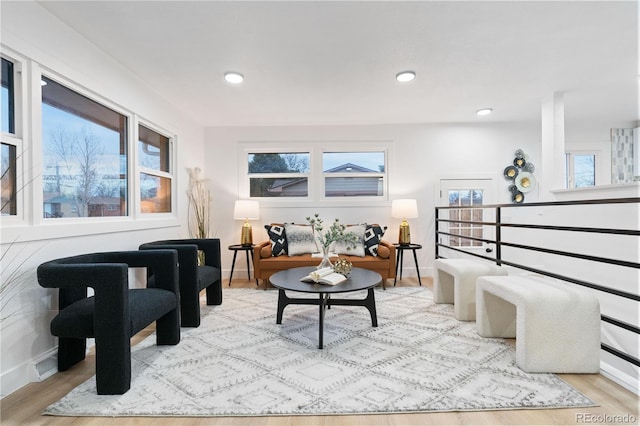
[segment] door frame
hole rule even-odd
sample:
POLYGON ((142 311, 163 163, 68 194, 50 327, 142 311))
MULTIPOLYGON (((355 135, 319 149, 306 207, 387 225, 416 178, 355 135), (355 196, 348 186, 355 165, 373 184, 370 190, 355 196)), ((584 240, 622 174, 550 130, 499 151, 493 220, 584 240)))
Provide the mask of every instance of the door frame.
MULTIPOLYGON (((490 191, 488 202, 483 196, 483 204, 498 204, 498 181, 501 176, 496 174, 458 174, 454 175, 445 175, 437 176, 434 182, 434 206, 442 206, 442 200, 441 189, 444 181, 463 181, 467 182, 474 181, 483 182, 481 186, 490 191)), ((495 232, 493 227, 489 226, 483 226, 483 237, 490 239, 494 238, 495 232)), ((487 244, 483 242, 482 246, 464 248, 470 251, 477 251, 481 254, 486 254, 487 244)), ((472 185, 463 185, 467 187, 472 185)), ((473 190, 478 188, 469 188, 473 190)))

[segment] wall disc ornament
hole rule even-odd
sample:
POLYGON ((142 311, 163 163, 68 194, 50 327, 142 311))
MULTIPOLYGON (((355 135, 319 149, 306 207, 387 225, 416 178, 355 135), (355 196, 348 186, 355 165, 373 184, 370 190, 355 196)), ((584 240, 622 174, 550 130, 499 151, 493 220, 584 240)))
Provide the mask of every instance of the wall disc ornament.
POLYGON ((513 180, 517 176, 518 172, 518 168, 514 166, 507 166, 504 170, 503 174, 506 179, 513 180))
POLYGON ((519 191, 513 193, 511 198, 513 203, 523 203, 525 197, 523 193, 519 191))
POLYGON ((511 199, 513 203, 520 203, 524 202, 524 194, 530 192, 536 186, 536 180, 533 174, 535 167, 529 160, 528 155, 521 149, 517 149, 514 154, 512 165, 508 165, 503 172, 505 179, 511 181, 508 189, 511 195, 511 199))
POLYGON ((535 186, 536 182, 534 177, 531 173, 527 172, 521 172, 515 180, 515 184, 518 190, 524 193, 530 192, 535 186))

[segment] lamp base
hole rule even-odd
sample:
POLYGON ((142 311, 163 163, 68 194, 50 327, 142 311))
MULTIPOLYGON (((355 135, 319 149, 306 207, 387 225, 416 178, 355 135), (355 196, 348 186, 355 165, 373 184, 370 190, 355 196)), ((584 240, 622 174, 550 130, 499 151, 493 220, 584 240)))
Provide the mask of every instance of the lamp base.
POLYGON ((242 227, 241 238, 241 245, 245 246, 249 246, 253 245, 252 233, 252 229, 251 225, 247 222, 245 222, 242 227))
POLYGON ((410 238, 410 228, 408 222, 404 219, 400 225, 398 241, 400 245, 407 245, 411 243, 410 238))

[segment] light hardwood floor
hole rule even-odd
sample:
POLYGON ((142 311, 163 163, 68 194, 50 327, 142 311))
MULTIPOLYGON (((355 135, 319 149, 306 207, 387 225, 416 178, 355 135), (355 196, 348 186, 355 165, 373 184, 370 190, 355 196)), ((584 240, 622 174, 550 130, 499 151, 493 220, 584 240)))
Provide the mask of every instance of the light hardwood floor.
MULTIPOLYGON (((495 425, 499 424, 520 425, 591 424, 609 424, 609 421, 598 422, 592 417, 588 420, 587 416, 634 416, 638 425, 639 397, 600 375, 559 375, 565 380, 597 403, 597 407, 563 409, 510 410, 496 411, 370 415, 326 416, 221 417, 191 418, 185 417, 54 417, 41 415, 44 408, 62 397, 72 389, 95 374, 93 354, 89 354, 86 360, 67 372, 59 373, 40 383, 32 383, 2 399, 0 406, 0 422, 2 426, 25 425, 220 425, 236 426, 240 425, 273 426, 298 425, 351 426, 370 425, 375 426, 416 425, 495 425)), ((255 281, 239 278, 233 280, 233 288, 256 288, 255 281)), ((406 278, 398 282, 398 286, 418 286, 417 278, 406 278)), ((153 329, 147 329, 133 338, 134 344, 151 333, 153 329)), ((423 285, 431 286, 431 278, 422 278, 423 285)), ((392 286, 394 281, 388 280, 388 285, 392 286)), ((224 289, 230 288, 225 281, 224 289)))

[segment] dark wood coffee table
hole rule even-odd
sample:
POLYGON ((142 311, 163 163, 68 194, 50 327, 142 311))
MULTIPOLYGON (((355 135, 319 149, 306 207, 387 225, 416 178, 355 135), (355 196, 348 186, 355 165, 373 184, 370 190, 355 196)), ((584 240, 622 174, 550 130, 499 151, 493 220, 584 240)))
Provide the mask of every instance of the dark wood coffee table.
POLYGON ((299 280, 317 268, 313 267, 300 267, 277 272, 269 278, 270 283, 279 290, 277 313, 277 324, 281 324, 284 308, 290 304, 305 305, 319 305, 319 349, 323 349, 323 334, 325 310, 335 305, 352 306, 362 306, 369 310, 373 327, 377 327, 377 318, 374 291, 374 287, 382 282, 381 274, 362 268, 353 268, 349 277, 346 281, 335 286, 322 284, 305 283, 299 280), (369 290, 365 299, 337 299, 330 296, 334 294, 353 292, 360 290, 369 290), (292 291, 317 294, 318 298, 291 298, 286 295, 286 290, 292 291))

